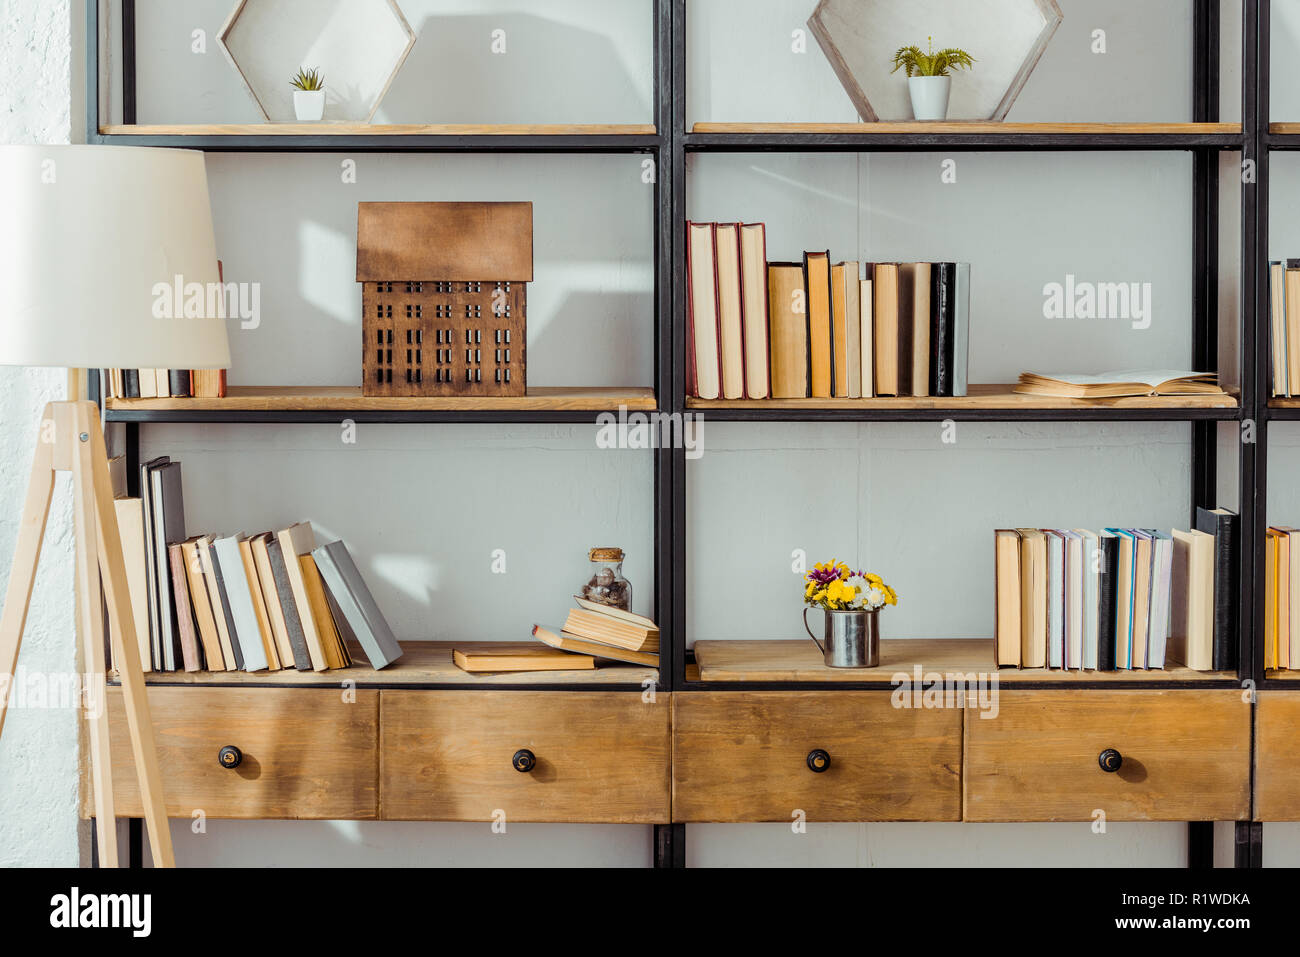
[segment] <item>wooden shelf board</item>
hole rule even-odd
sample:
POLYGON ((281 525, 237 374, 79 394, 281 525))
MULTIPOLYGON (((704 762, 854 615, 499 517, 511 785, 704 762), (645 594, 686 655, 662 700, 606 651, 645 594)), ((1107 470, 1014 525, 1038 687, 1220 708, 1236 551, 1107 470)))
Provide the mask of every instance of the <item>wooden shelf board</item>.
POLYGON ((934 410, 938 409, 1005 410, 1041 409, 1060 410, 1099 408, 1172 410, 1185 409, 1237 409, 1238 401, 1235 395, 1145 396, 1090 400, 1060 398, 1012 393, 1010 384, 970 385, 969 395, 962 397, 877 397, 865 399, 831 398, 709 400, 687 397, 687 408, 704 410, 713 409, 757 410, 767 409, 798 410, 934 410))
POLYGON ((1290 681, 1300 681, 1300 670, 1278 670, 1270 669, 1266 671, 1266 678, 1275 680, 1290 681))
MULTIPOLYGON (((1174 134, 1240 134, 1243 128, 1237 123, 1016 123, 985 121, 960 121, 928 122, 909 121, 903 122, 847 123, 749 123, 719 122, 694 124, 690 132, 712 134, 906 134, 910 133, 925 134, 1105 134, 1161 135, 1174 134)), ((1293 124, 1299 131, 1300 124, 1293 124)))
POLYGON ((358 685, 415 686, 427 684, 472 686, 517 685, 618 685, 641 686, 645 680, 658 681, 658 669, 597 660, 597 669, 588 670, 486 674, 470 674, 457 667, 452 660, 452 649, 492 649, 494 642, 477 642, 410 641, 402 643, 403 657, 379 672, 371 668, 360 647, 351 647, 354 667, 320 672, 301 672, 291 669, 274 672, 153 672, 144 676, 149 684, 214 685, 246 687, 269 686, 338 687, 344 680, 354 680, 358 685))
POLYGON ((1269 133, 1274 134, 1291 135, 1300 134, 1300 122, 1278 122, 1269 124, 1269 133))
MULTIPOLYGON (((821 653, 811 640, 701 640, 693 645, 700 681, 727 682, 888 682, 901 671, 910 674, 918 663, 925 673, 993 673, 992 639, 940 639, 886 640, 881 643, 881 665, 868 669, 832 669, 825 666, 821 653)), ((1198 672, 1177 664, 1164 670, 1132 670, 1101 672, 1003 668, 997 671, 1000 683, 1011 685, 1024 682, 1070 684, 1100 681, 1120 684, 1152 682, 1206 681, 1236 678, 1232 673, 1198 672)))
POLYGON ((386 124, 326 123, 261 123, 257 124, 212 124, 190 125, 117 124, 100 126, 100 133, 106 135, 173 136, 313 136, 328 135, 351 136, 556 136, 655 135, 655 125, 625 124, 386 124))
POLYGON ((178 410, 267 411, 342 410, 373 411, 574 411, 611 409, 622 405, 634 410, 653 410, 655 406, 654 390, 649 388, 579 387, 533 387, 522 397, 365 397, 360 387, 302 386, 231 386, 225 398, 184 398, 108 399, 106 408, 117 411, 169 411, 178 410))

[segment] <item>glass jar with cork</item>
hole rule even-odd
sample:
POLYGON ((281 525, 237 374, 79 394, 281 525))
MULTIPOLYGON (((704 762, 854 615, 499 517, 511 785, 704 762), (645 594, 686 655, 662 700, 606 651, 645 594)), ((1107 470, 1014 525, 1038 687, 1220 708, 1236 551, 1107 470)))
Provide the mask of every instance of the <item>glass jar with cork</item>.
POLYGON ((622 568, 624 553, 620 547, 596 547, 589 550, 584 582, 577 596, 599 605, 631 611, 632 586, 623 575, 622 568))

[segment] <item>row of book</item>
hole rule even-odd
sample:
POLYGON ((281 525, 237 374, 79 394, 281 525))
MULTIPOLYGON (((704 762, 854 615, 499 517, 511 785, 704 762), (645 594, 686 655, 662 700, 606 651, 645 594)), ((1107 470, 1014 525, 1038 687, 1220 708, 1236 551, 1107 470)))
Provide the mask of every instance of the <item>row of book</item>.
POLYGON ((1196 529, 1165 532, 1142 528, 1070 529, 1000 529, 995 532, 996 603, 994 652, 998 667, 1106 671, 1136 669, 1162 669, 1177 661, 1196 671, 1230 671, 1236 668, 1235 639, 1237 514, 1227 509, 1198 509, 1196 529))
POLYGON ((1270 526, 1266 532, 1265 619, 1265 669, 1290 670, 1300 669, 1300 568, 1300 529, 1282 526, 1270 526))
POLYGON ((1270 366, 1270 383, 1272 397, 1300 396, 1300 259, 1269 262, 1270 366))
POLYGON ((320 671, 351 666, 350 644, 358 643, 375 669, 383 668, 401 656, 401 649, 343 541, 317 545, 310 523, 302 522, 279 531, 252 535, 187 535, 180 464, 163 455, 140 465, 140 498, 125 496, 125 468, 115 463, 116 508, 141 663, 145 671, 275 671, 287 669, 320 671))
POLYGON ((970 315, 970 265, 966 263, 832 263, 829 252, 805 252, 802 263, 768 263, 765 224, 687 223, 687 389, 690 396, 706 399, 870 398, 876 396, 966 396, 970 315))
POLYGON ((453 648, 453 662, 463 670, 472 673, 501 673, 550 671, 594 670, 598 659, 658 668, 659 659, 659 628, 652 620, 621 609, 575 597, 579 607, 571 609, 563 627, 559 629, 534 625, 532 635, 538 643, 499 643, 488 646, 453 648))
POLYGON ((143 369, 106 369, 102 371, 103 392, 106 398, 159 398, 176 397, 221 398, 227 395, 227 374, 225 369, 205 370, 143 369))

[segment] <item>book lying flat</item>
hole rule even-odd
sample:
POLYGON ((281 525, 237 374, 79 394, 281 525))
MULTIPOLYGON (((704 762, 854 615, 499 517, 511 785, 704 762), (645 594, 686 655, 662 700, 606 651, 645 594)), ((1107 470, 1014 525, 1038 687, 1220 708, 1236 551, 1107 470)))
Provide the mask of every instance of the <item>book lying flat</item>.
POLYGON ((453 660, 458 667, 469 673, 485 673, 549 671, 595 670, 595 659, 588 655, 573 654, 537 644, 501 643, 491 648, 453 649, 453 660))
POLYGON ((1214 395, 1224 394, 1217 382, 1217 374, 1170 370, 1139 370, 1105 372, 1094 375, 1021 373, 1019 382, 1012 390, 1016 393, 1082 399, 1108 398, 1131 396, 1214 395))
POLYGON ((628 650, 610 646, 569 634, 559 629, 546 628, 535 624, 532 631, 533 636, 550 647, 575 654, 580 654, 646 666, 657 667, 659 659, 657 654, 628 650))

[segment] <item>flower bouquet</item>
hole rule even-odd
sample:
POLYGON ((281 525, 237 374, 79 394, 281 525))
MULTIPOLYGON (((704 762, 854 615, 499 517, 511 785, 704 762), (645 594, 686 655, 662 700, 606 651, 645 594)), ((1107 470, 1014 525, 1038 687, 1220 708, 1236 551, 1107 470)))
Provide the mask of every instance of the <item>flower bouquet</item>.
POLYGON ((804 604, 832 611, 863 610, 875 611, 886 605, 897 605, 897 594, 877 575, 861 571, 854 571, 846 564, 833 560, 827 563, 817 564, 805 577, 806 586, 804 596, 804 604))

